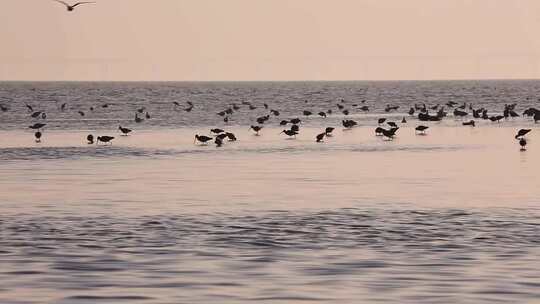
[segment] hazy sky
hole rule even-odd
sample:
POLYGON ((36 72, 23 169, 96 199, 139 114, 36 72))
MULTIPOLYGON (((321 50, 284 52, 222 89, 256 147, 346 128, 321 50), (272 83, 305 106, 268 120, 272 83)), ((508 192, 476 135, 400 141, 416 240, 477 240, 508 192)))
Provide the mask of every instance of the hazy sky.
POLYGON ((62 5, 49 0, 0 0, 0 80, 335 80, 392 79, 540 78, 540 1, 536 0, 96 0, 98 4, 82 6, 69 14, 62 5))

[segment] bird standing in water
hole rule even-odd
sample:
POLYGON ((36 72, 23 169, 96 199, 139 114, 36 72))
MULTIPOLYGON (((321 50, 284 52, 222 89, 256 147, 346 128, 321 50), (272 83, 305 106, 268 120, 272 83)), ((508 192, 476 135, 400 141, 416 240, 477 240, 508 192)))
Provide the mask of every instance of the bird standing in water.
POLYGON ((213 139, 214 138, 202 135, 201 136, 199 135, 195 135, 195 138, 194 143, 196 143, 198 141, 204 144, 209 141, 213 139))
POLYGON ((521 150, 522 151, 526 151, 526 148, 525 148, 527 144, 527 143, 526 139, 522 137, 519 141, 519 143, 521 147, 520 151, 521 150))
POLYGON ((520 129, 517 134, 516 133, 515 139, 519 139, 522 138, 532 130, 530 129, 520 129))
POLYGON ((128 136, 131 131, 132 133, 132 130, 127 128, 125 128, 120 125, 119 128, 119 129, 123 134, 123 136, 128 136))
POLYGON ((108 143, 112 145, 112 140, 115 138, 111 136, 98 136, 97 139, 96 144, 100 143, 98 142, 108 143))
POLYGON ((424 135, 426 134, 425 131, 429 128, 428 126, 420 125, 415 128, 416 133, 420 135, 424 135))
POLYGON ((253 126, 253 125, 249 128, 252 129, 256 132, 256 136, 259 136, 259 131, 264 127, 260 126, 253 126))
POLYGON ((36 131, 38 132, 35 132, 35 135, 34 133, 36 140, 35 139, 36 143, 40 143, 41 141, 42 133, 40 131, 36 131))

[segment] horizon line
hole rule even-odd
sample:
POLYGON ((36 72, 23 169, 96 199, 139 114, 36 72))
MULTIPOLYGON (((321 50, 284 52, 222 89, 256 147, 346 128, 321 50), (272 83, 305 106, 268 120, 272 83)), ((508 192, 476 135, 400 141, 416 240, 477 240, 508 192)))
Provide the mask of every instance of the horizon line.
POLYGON ((287 83, 310 82, 433 82, 484 81, 539 81, 540 78, 449 78, 447 79, 364 79, 322 80, 311 79, 303 80, 0 80, 0 83, 18 82, 21 83, 58 83, 62 82, 67 83, 240 83, 287 83))

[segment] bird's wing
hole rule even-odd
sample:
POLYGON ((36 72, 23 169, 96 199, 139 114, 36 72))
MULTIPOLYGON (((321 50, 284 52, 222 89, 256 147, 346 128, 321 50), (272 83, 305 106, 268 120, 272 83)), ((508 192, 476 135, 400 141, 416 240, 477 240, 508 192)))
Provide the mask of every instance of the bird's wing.
MULTIPOLYGON (((90 1, 86 1, 84 2, 80 2, 76 3, 73 5, 72 6, 73 8, 79 5, 84 4, 88 4, 95 3, 97 2, 90 1)), ((61 0, 56 0, 59 1, 61 0)))
POLYGON ((67 7, 69 7, 69 4, 63 1, 59 0, 53 0, 59 3, 63 4, 67 7))

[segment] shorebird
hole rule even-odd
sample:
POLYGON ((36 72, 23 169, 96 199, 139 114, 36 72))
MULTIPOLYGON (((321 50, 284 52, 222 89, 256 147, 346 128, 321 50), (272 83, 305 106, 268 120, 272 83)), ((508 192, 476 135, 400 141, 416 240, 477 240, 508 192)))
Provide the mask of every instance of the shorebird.
POLYGON ((331 127, 327 127, 325 130, 325 134, 327 137, 332 136, 332 132, 333 132, 335 128, 331 127))
POLYGON ((139 117, 138 118, 138 114, 136 112, 134 120, 136 123, 140 123, 143 122, 144 119, 139 117))
POLYGON ((380 118, 379 120, 378 118, 378 123, 379 125, 385 122, 386 120, 386 118, 380 118))
POLYGON ((260 126, 253 126, 253 125, 249 128, 252 129, 256 132, 256 135, 259 136, 259 131, 264 127, 260 126))
POLYGON ((426 134, 425 131, 429 128, 428 126, 420 125, 415 128, 415 132, 420 135, 424 135, 426 134))
POLYGON ((524 151, 526 150, 527 140, 526 142, 525 138, 521 138, 519 141, 519 143, 521 147, 522 148, 519 150, 524 151))
POLYGON ((150 119, 151 117, 149 113, 147 111, 145 115, 146 119, 150 119))
POLYGON ((391 128, 390 130, 382 129, 381 132, 383 136, 391 140, 393 140, 394 137, 396 132, 399 128, 400 127, 395 127, 397 128, 391 128))
POLYGON ((227 132, 225 134, 228 138, 229 141, 235 141, 237 140, 236 136, 233 133, 227 132))
POLYGON ((111 136, 98 136, 97 139, 96 144, 98 144, 100 142, 106 143, 110 143, 112 146, 112 140, 115 138, 111 136))
POLYGON ((391 127, 397 127, 397 124, 394 122, 390 121, 386 123, 391 127))
POLYGON ((326 135, 326 133, 321 133, 316 136, 316 141, 317 143, 322 142, 324 138, 326 135))
POLYGON ((211 129, 210 131, 215 134, 217 134, 224 133, 225 131, 221 129, 217 128, 213 128, 215 129, 211 129))
POLYGON ((36 143, 40 143, 41 141, 42 133, 38 131, 36 133, 35 131, 35 135, 34 133, 36 140, 35 139, 36 143))
POLYGON ((95 3, 97 2, 90 1, 78 2, 72 5, 69 4, 63 1, 59 0, 53 0, 57 2, 65 5, 68 12, 70 12, 74 10, 75 8, 76 7, 83 4, 88 4, 95 3))
POLYGON ((216 147, 221 147, 223 145, 223 141, 221 137, 216 137, 214 142, 216 145, 216 147))
POLYGON ((47 125, 43 123, 36 123, 33 125, 28 127, 31 129, 38 130, 39 130, 43 128, 43 127, 47 125))
POLYGON ((198 136, 200 135, 195 135, 194 144, 198 141, 204 144, 209 141, 213 139, 212 137, 204 136, 205 135, 198 136))
POLYGON ((324 118, 328 117, 326 116, 328 115, 324 112, 322 111, 318 113, 318 115, 324 118))
POLYGON ((312 115, 312 112, 305 110, 304 109, 303 114, 304 116, 308 116, 312 115))
POLYGON ((128 136, 129 133, 133 131, 131 129, 125 128, 121 126, 119 126, 119 130, 123 133, 123 136, 128 136))
POLYGON ((94 136, 91 134, 89 134, 86 139, 87 139, 87 143, 90 144, 94 144, 94 136))
POLYGON ((357 125, 357 122, 353 120, 342 120, 342 124, 346 129, 350 129, 357 125))
POLYGON ((295 136, 299 133, 293 130, 282 130, 284 131, 280 132, 281 133, 279 134, 284 133, 288 136, 290 136, 288 137, 294 136, 295 139, 297 137, 295 136))
POLYGON ((473 120, 468 121, 470 122, 463 122, 462 125, 466 126, 470 126, 475 127, 475 121, 473 120))
POLYGON ((467 112, 456 109, 455 108, 454 113, 453 111, 454 116, 459 117, 460 117, 460 118, 468 115, 468 113, 467 112))
POLYGON ((530 129, 520 129, 517 134, 516 133, 515 139, 519 139, 522 138, 532 130, 530 129))
POLYGON ((401 122, 402 124, 407 123, 407 121, 405 117, 404 116, 401 122))
POLYGON ((301 122, 302 121, 298 118, 294 118, 290 120, 290 123, 295 124, 300 124, 301 122))
POLYGON ((299 126, 295 124, 293 124, 290 129, 291 130, 295 132, 299 132, 299 126))

